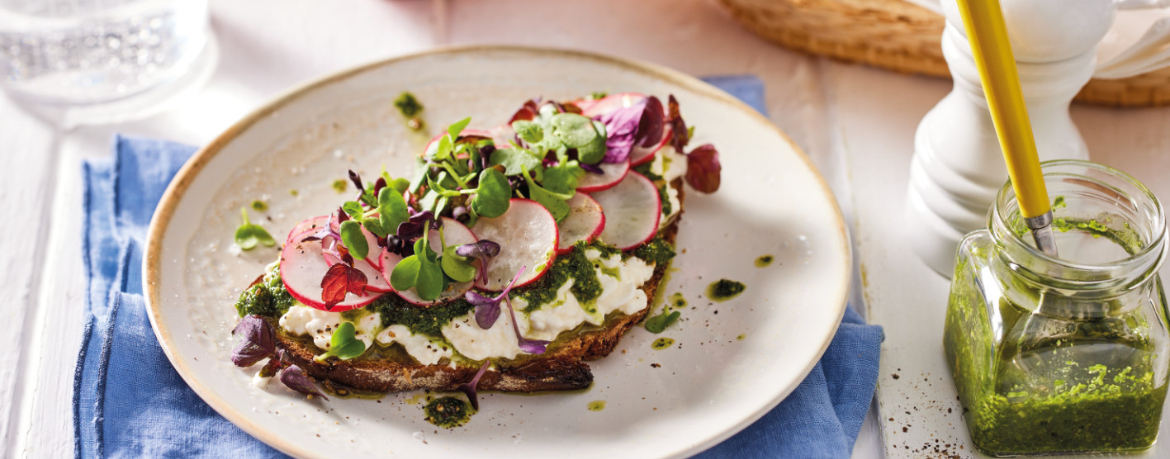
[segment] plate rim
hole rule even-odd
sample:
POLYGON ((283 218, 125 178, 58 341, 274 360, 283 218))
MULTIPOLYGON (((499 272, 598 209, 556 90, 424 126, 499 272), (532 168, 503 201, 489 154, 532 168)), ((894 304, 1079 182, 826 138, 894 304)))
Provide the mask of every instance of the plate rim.
POLYGON ((852 248, 840 205, 820 171, 801 148, 782 130, 763 114, 720 89, 691 75, 657 64, 582 50, 518 45, 469 45, 439 47, 378 60, 337 71, 295 86, 272 99, 234 123, 210 142, 196 151, 180 169, 167 187, 151 219, 147 234, 147 249, 142 262, 143 285, 149 321, 164 353, 183 381, 219 414, 250 435, 275 449, 295 457, 322 457, 298 444, 283 441, 262 425, 251 421, 240 411, 194 377, 195 373, 174 351, 175 343, 169 331, 161 327, 160 285, 162 240, 180 201, 193 181, 208 163, 230 142, 261 120, 314 90, 359 74, 397 63, 437 55, 454 55, 470 53, 508 52, 589 60, 642 73, 718 100, 740 110, 770 128, 785 141, 810 170, 831 204, 845 268, 841 277, 837 295, 834 328, 819 345, 815 358, 802 369, 798 380, 748 416, 706 440, 666 453, 665 458, 686 457, 703 451, 735 435, 770 411, 791 394, 808 375, 819 361, 837 333, 847 305, 852 272, 852 248))

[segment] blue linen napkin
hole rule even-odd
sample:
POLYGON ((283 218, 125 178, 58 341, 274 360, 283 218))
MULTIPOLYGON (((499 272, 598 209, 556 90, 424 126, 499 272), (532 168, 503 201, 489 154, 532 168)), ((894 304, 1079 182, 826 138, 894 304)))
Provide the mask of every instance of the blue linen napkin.
MULTIPOLYGON (((73 400, 76 456, 86 458, 113 457, 286 457, 242 431, 210 408, 183 381, 170 364, 154 336, 145 310, 140 271, 146 228, 165 187, 196 148, 168 142, 120 137, 115 138, 113 159, 88 161, 83 164, 84 194, 83 254, 88 284, 86 327, 75 375, 73 400)), ((875 390, 882 329, 865 323, 850 307, 831 345, 805 381, 776 408, 739 434, 697 456, 703 458, 848 458, 875 390)), ((719 76, 706 79, 764 113, 763 83, 754 76, 719 76)))

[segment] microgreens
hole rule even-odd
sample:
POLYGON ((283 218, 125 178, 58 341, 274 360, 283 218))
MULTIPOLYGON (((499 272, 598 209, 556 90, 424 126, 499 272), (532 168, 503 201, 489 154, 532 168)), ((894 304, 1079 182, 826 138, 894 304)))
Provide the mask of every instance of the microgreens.
POLYGON ((330 357, 335 357, 341 360, 347 360, 360 356, 366 350, 366 346, 363 341, 356 339, 355 334, 355 326, 350 322, 342 322, 334 331, 331 338, 329 350, 314 359, 318 362, 323 362, 330 357))
POLYGON ((550 341, 528 339, 522 336, 518 327, 514 309, 511 304, 510 297, 505 296, 505 301, 507 304, 513 328, 518 340, 518 347, 523 351, 530 354, 544 354, 550 341))
POLYGON ((322 298, 325 302, 326 310, 331 310, 334 306, 343 301, 348 293, 360 296, 366 295, 365 289, 368 283, 368 277, 362 272, 344 261, 332 265, 321 281, 322 293, 322 298))
POLYGON ((231 358, 234 364, 240 367, 250 367, 268 357, 269 361, 259 373, 263 377, 272 377, 280 370, 280 381, 291 389, 306 395, 319 396, 327 400, 320 392, 312 381, 299 366, 291 364, 284 359, 283 350, 277 350, 275 342, 276 331, 268 321, 257 315, 249 315, 244 317, 232 332, 236 341, 231 358))
POLYGON ((262 244, 269 247, 273 247, 276 243, 272 236, 262 227, 256 224, 252 224, 249 220, 246 208, 241 208, 241 212, 243 223, 236 229, 234 236, 235 242, 242 250, 249 250, 253 248, 258 244, 262 244))
POLYGON ((473 291, 468 291, 465 295, 465 299, 471 304, 476 306, 475 311, 475 315, 477 324, 480 328, 485 330, 490 328, 498 318, 500 313, 500 309, 499 305, 506 297, 515 283, 524 272, 527 267, 522 267, 505 289, 496 297, 487 297, 473 291))
POLYGON ((437 255, 429 246, 427 235, 425 231, 423 236, 416 241, 414 247, 414 254, 402 259, 395 267, 391 274, 390 283, 396 290, 403 291, 414 288, 422 299, 430 301, 438 298, 442 291, 445 283, 442 270, 437 259, 437 255))
POLYGON ((473 408, 478 411, 479 409, 477 394, 477 388, 479 381, 491 364, 490 360, 485 360, 470 382, 458 385, 458 389, 464 393, 468 398, 473 408))
POLYGON ((675 311, 669 312, 665 310, 660 314, 646 319, 645 324, 645 329, 650 332, 657 334, 662 332, 669 326, 678 320, 681 315, 679 311, 675 311))

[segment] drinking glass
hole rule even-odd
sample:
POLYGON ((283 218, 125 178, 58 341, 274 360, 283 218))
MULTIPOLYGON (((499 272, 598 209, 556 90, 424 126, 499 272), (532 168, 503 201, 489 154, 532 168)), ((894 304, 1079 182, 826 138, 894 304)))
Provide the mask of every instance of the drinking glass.
POLYGON ((208 28, 208 8, 206 0, 0 0, 0 84, 14 101, 36 113, 55 118, 66 124, 88 124, 120 121, 148 115, 164 107, 165 102, 206 78, 214 64, 215 46, 208 28))

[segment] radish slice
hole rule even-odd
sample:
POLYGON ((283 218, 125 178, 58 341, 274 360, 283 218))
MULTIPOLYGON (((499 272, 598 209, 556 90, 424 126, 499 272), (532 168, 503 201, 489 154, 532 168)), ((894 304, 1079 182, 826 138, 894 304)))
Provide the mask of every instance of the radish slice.
POLYGON ((613 245, 623 250, 630 250, 653 238, 657 231, 661 214, 661 204, 658 189, 651 180, 636 172, 631 172, 615 187, 591 195, 600 204, 606 217, 606 224, 598 239, 605 243, 613 245))
POLYGON ((505 288, 522 267, 528 267, 521 277, 517 279, 515 287, 519 287, 533 282, 544 274, 555 258, 559 236, 555 219, 544 207, 537 202, 525 199, 511 199, 509 209, 498 218, 480 218, 474 229, 480 240, 488 240, 498 243, 501 247, 500 253, 495 257, 490 259, 486 270, 486 282, 477 281, 476 287, 491 291, 499 291, 505 288))
POLYGON ((570 211, 567 217, 558 224, 559 239, 558 254, 568 253, 578 241, 592 241, 602 232, 605 226, 606 218, 599 203, 587 194, 578 193, 566 203, 570 206, 570 211))
POLYGON ((663 147, 667 145, 673 134, 673 130, 669 124, 664 126, 662 139, 649 147, 643 147, 639 145, 634 146, 630 153, 629 160, 631 166, 638 166, 649 162, 653 160, 655 156, 663 147))
POLYGON ((628 161, 620 163, 600 163, 596 165, 604 172, 599 174, 588 172, 578 180, 577 190, 590 193, 604 190, 615 186, 624 179, 630 169, 630 163, 628 161))
POLYGON ((621 93, 610 95, 604 98, 588 103, 584 101, 577 104, 582 110, 582 115, 593 118, 612 112, 620 108, 630 107, 642 100, 648 98, 644 94, 630 92, 632 93, 621 93), (582 102, 587 106, 581 106, 582 102))
MULTIPOLYGON (((415 305, 428 306, 445 303, 461 297, 472 288, 474 282, 452 283, 444 290, 436 300, 428 301, 421 298, 414 289, 397 292, 401 298, 415 305)), ((443 236, 447 245, 461 245, 479 241, 474 233, 463 224, 453 219, 446 217, 442 217, 443 227, 443 236)), ((398 255, 384 250, 379 258, 383 267, 382 272, 382 278, 388 278, 396 265, 403 258, 398 255)), ((438 230, 430 230, 428 236, 428 242, 431 248, 438 253, 442 253, 442 244, 438 230)))
MULTIPOLYGON (((280 264, 282 281, 291 295, 305 305, 322 310, 328 310, 322 298, 323 291, 321 283, 330 267, 322 255, 320 240, 303 240, 315 234, 316 230, 309 230, 295 236, 282 250, 280 264)), ((344 301, 334 306, 330 311, 339 312, 359 308, 369 304, 378 298, 381 294, 371 293, 361 296, 348 293, 344 301)))
POLYGON ((322 228, 329 219, 330 215, 325 215, 307 219, 300 222, 292 228, 286 238, 286 243, 291 241, 296 236, 310 230, 318 230, 322 228))

